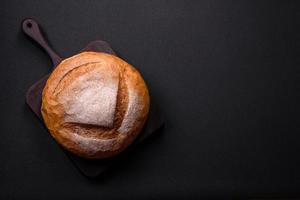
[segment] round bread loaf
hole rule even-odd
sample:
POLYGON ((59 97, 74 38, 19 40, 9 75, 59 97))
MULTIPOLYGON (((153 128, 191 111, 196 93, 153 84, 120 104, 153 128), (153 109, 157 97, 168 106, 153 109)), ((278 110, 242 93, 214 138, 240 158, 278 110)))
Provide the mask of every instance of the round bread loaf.
POLYGON ((119 153, 132 143, 141 130, 148 116, 150 100, 147 87, 139 72, 132 66, 123 60, 110 54, 94 52, 83 52, 62 61, 54 70, 48 79, 43 91, 41 112, 45 123, 54 139, 66 149, 79 156, 90 159, 95 159, 111 157, 119 153))

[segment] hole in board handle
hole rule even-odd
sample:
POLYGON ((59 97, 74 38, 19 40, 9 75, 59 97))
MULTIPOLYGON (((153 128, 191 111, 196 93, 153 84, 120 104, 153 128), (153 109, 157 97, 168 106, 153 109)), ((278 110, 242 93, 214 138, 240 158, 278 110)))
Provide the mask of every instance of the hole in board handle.
POLYGON ((31 28, 32 27, 32 23, 29 22, 25 25, 29 28, 31 28))

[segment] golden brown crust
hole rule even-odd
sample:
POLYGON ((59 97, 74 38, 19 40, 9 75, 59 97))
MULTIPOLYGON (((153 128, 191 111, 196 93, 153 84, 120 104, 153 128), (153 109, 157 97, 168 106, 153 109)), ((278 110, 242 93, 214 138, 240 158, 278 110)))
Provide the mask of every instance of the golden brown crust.
POLYGON ((92 159, 104 158, 113 156, 124 150, 137 136, 141 130, 147 118, 149 110, 150 99, 147 87, 142 77, 136 69, 118 57, 109 54, 93 52, 84 52, 62 61, 52 73, 49 78, 43 91, 41 112, 45 123, 51 134, 59 144, 73 153, 82 157, 92 159))

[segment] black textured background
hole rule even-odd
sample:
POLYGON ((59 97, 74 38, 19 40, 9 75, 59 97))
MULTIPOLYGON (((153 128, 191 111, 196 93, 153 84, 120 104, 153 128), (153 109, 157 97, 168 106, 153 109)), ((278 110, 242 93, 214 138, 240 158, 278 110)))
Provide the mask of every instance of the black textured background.
POLYGON ((300 195, 300 166, 299 83, 300 75, 299 48, 300 4, 295 1, 108 1, 37 1, 31 0, 25 1, 5 0, 0 2, 0 36, 1 40, 0 87, 1 94, 0 177, 0 199, 36 197, 54 199, 61 197, 106 199, 107 198, 156 198, 171 197, 176 198, 193 197, 295 197, 300 195), (100 39, 108 41, 121 57, 139 68, 151 89, 151 94, 158 99, 161 108, 166 118, 166 125, 163 135, 152 138, 140 148, 129 155, 99 180, 88 180, 79 173, 25 104, 25 92, 32 83, 50 71, 51 63, 46 54, 28 40, 20 30, 21 19, 31 16, 40 22, 55 49, 63 56, 68 57, 75 53, 90 41, 100 39))

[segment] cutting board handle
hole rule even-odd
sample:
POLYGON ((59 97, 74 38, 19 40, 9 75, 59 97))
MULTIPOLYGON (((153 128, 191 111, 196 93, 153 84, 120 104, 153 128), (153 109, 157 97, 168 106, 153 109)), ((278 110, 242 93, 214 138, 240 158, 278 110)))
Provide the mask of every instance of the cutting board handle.
POLYGON ((24 19, 22 23, 22 29, 26 35, 27 35, 41 46, 47 53, 50 57, 54 66, 55 66, 60 63, 62 59, 50 46, 47 42, 43 34, 42 33, 39 25, 35 20, 28 18, 29 19, 24 19))

